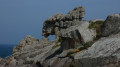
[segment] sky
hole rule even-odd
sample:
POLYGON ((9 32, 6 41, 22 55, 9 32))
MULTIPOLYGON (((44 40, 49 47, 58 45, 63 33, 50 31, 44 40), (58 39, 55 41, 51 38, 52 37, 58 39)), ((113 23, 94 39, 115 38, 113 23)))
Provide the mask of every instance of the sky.
MULTIPOLYGON (((84 6, 86 11, 85 18, 83 18, 88 20, 99 19, 106 19, 107 16, 111 14, 120 13, 120 0, 0 0, 0 44, 17 44, 27 35, 31 35, 36 38, 39 39, 44 38, 41 36, 42 30, 43 22, 48 18, 53 15, 57 13, 61 13, 64 14, 68 13, 68 12, 76 7, 80 6, 84 6)), ((53 35, 52 37, 51 35, 50 39, 54 39, 53 35)))

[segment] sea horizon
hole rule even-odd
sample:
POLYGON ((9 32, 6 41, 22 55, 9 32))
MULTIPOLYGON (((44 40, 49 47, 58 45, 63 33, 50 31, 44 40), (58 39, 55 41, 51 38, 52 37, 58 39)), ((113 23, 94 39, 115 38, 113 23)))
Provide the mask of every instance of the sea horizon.
POLYGON ((18 45, 16 44, 0 44, 0 57, 2 58, 6 58, 8 56, 12 55, 13 48, 18 45))

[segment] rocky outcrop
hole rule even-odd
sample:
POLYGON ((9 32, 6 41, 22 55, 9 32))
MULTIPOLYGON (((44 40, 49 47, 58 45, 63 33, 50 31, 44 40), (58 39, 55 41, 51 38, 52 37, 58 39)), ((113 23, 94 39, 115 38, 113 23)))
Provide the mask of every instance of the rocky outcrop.
MULTIPOLYGON (((82 52, 77 53, 74 57, 76 63, 77 61, 80 67, 98 67, 96 66, 101 67, 109 67, 109 65, 111 66, 112 64, 112 67, 116 67, 119 66, 120 58, 120 44, 119 46, 120 42, 120 37, 118 33, 117 35, 113 35, 108 37, 102 38, 96 42, 89 48, 87 48, 89 49, 82 52)), ((77 67, 79 66, 75 66, 73 67, 77 67)))
POLYGON ((84 7, 77 7, 75 8, 66 15, 58 14, 55 15, 51 17, 44 22, 43 29, 43 34, 46 38, 47 37, 50 35, 54 35, 56 36, 56 40, 62 39, 61 48, 64 50, 74 48, 79 48, 84 46, 84 43, 91 41, 96 37, 96 31, 94 29, 90 29, 88 28, 89 26, 89 22, 87 21, 81 21, 84 16, 85 12, 85 11, 84 7))
POLYGON ((59 14, 57 14, 51 17, 44 22, 43 29, 43 34, 45 37, 40 40, 37 39, 31 36, 30 35, 25 37, 19 44, 18 46, 13 49, 13 53, 12 55, 7 57, 4 59, 0 58, 0 67, 119 67, 120 65, 120 44, 119 23, 120 18, 119 17, 120 15, 118 14, 108 16, 105 22, 99 19, 91 21, 83 21, 82 19, 84 16, 84 8, 82 7, 78 7, 76 8, 65 15, 59 14), (52 41, 48 41, 48 36, 50 35, 56 35, 56 39, 52 41), (106 36, 107 37, 102 37, 102 36, 106 36))
POLYGON ((32 44, 33 46, 39 42, 39 40, 34 38, 35 37, 33 37, 29 35, 27 36, 21 41, 17 47, 14 47, 13 52, 13 53, 24 50, 28 50, 32 48, 32 44))
POLYGON ((3 58, 0 58, 0 62, 2 59, 3 58))
POLYGON ((37 63, 41 61, 41 64, 45 59, 45 57, 48 57, 51 53, 51 49, 52 51, 53 53, 53 47, 56 43, 56 41, 48 42, 48 39, 46 38, 41 39, 40 41, 31 36, 27 36, 19 43, 22 43, 17 46, 17 47, 13 49, 13 51, 16 50, 11 56, 7 57, 4 59, 0 59, 0 64, 1 66, 10 67, 39 67, 39 65, 36 65, 37 63), (21 45, 22 47, 19 46, 21 45))
POLYGON ((42 35, 46 37, 48 37, 50 35, 57 35, 55 36, 59 35, 55 33, 59 32, 60 29, 67 28, 69 27, 77 24, 76 21, 78 20, 79 21, 84 17, 85 11, 84 7, 77 7, 72 10, 73 11, 67 12, 69 13, 65 15, 61 14, 57 14, 53 16, 52 16, 45 21, 43 25, 43 31, 42 35), (58 27, 58 30, 57 28, 58 31, 55 31, 56 27, 58 27))
POLYGON ((116 33, 120 32, 120 14, 111 14, 113 15, 109 15, 105 21, 105 22, 102 27, 102 36, 108 36, 112 34, 116 34, 116 33))

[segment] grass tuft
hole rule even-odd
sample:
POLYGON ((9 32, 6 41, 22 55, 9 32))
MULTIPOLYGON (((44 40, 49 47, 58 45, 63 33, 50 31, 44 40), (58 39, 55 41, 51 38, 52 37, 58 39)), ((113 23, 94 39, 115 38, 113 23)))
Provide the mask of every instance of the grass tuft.
POLYGON ((89 29, 95 28, 93 29, 95 29, 97 34, 96 33, 96 38, 94 39, 99 39, 101 36, 101 26, 103 25, 104 21, 97 21, 95 22, 91 22, 90 26, 89 24, 89 29))
POLYGON ((60 44, 56 43, 57 44, 53 46, 52 49, 53 49, 60 46, 60 44))

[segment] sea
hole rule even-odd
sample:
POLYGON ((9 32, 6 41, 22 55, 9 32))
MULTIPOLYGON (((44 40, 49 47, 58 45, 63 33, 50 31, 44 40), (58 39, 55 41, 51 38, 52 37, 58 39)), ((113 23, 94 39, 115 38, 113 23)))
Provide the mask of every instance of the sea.
POLYGON ((13 48, 18 45, 12 44, 0 44, 0 57, 3 58, 7 57, 8 56, 12 55, 13 48))

